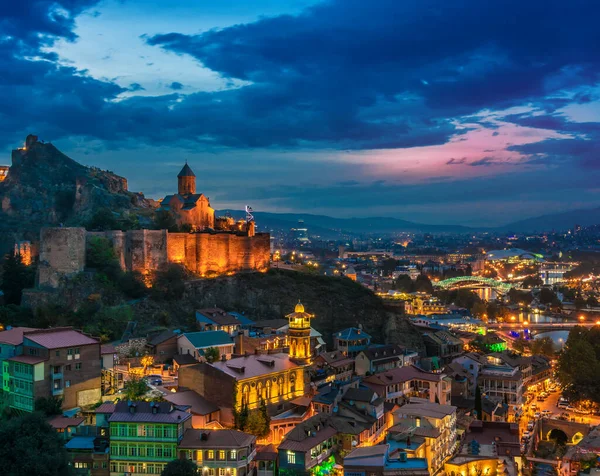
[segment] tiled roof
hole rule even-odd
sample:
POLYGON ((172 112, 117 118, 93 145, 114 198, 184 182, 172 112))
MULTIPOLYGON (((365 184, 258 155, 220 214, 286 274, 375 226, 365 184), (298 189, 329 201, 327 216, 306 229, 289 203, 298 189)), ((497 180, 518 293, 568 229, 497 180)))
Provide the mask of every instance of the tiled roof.
POLYGON ((15 345, 19 345, 23 343, 23 333, 25 332, 37 330, 36 328, 20 327, 16 327, 11 329, 0 332, 0 343, 15 345))
POLYGON ((101 355, 113 354, 117 352, 116 351, 115 346, 108 344, 104 344, 106 345, 101 345, 100 350, 101 355))
POLYGON ((176 424, 184 421, 192 417, 190 413, 180 410, 169 402, 149 402, 141 401, 131 402, 121 401, 116 404, 115 410, 109 419, 109 422, 140 422, 157 423, 176 424), (153 406, 158 409, 157 413, 153 413, 153 406), (130 411, 130 405, 135 407, 135 411, 130 411))
POLYGON ((253 324, 253 320, 246 316, 246 315, 236 312, 231 311, 233 312, 228 313, 230 314, 237 318, 243 326, 248 326, 253 324))
POLYGON ((277 458, 277 450, 273 444, 262 446, 257 448, 257 452, 254 461, 275 461, 277 458))
POLYGON ((24 341, 26 339, 48 349, 55 349, 88 345, 95 344, 99 344, 99 340, 90 337, 83 333, 70 328, 57 328, 53 329, 38 330, 24 333, 24 341))
POLYGON ((94 445, 95 436, 74 436, 65 444, 65 448, 73 450, 94 450, 95 446, 94 445))
POLYGON ((206 415, 218 411, 219 407, 213 403, 207 400, 196 392, 191 390, 187 391, 173 393, 169 393, 164 396, 165 400, 179 406, 189 406, 192 413, 200 415, 206 415))
POLYGON ((199 349, 230 344, 233 342, 231 337, 228 333, 219 330, 217 331, 208 331, 187 333, 183 334, 197 350, 199 349))
POLYGON ((372 337, 361 329, 352 327, 337 332, 333 334, 333 337, 338 339, 345 340, 356 340, 369 339, 372 337))
POLYGON ((451 405, 445 405, 434 403, 409 403, 402 406, 394 412, 395 414, 406 415, 431 417, 434 418, 441 419, 456 412, 457 408, 451 405))
POLYGON ((390 344, 384 345, 371 346, 361 352, 370 360, 374 360, 387 358, 391 356, 399 356, 404 354, 404 349, 399 346, 395 344, 390 344))
POLYGON ((409 433, 413 436, 427 437, 432 438, 436 438, 440 436, 440 432, 437 428, 431 427, 416 427, 413 425, 401 422, 393 426, 388 430, 390 434, 398 433, 402 434, 409 433))
POLYGON ((298 368, 299 366, 290 360, 288 354, 277 354, 257 355, 254 354, 246 356, 233 358, 227 361, 220 361, 209 364, 234 378, 241 380, 298 368))
POLYGON ((156 335, 151 339, 148 342, 149 345, 154 346, 158 345, 174 337, 177 337, 178 334, 171 330, 166 330, 156 335))
POLYGON ((173 357, 173 361, 179 365, 189 365, 194 364, 198 362, 192 355, 188 354, 178 354, 173 357))
POLYGON ((116 405, 114 403, 106 402, 105 402, 95 409, 96 414, 97 413, 102 413, 104 414, 113 413, 115 410, 116 405))
POLYGON ((234 316, 230 314, 219 308, 209 308, 205 309, 201 309, 196 311, 196 320, 203 322, 213 322, 218 325, 241 325, 241 322, 234 316))
POLYGON ((328 416, 318 414, 298 424, 286 435, 284 441, 278 446, 279 450, 307 451, 337 434, 337 430, 331 425, 328 416))
POLYGON ((8 359, 6 360, 17 362, 33 365, 39 363, 43 362, 47 360, 47 357, 34 356, 30 355, 18 355, 20 356, 15 356, 8 359))
POLYGON ((346 391, 343 397, 344 400, 348 401, 371 402, 375 398, 376 394, 372 389, 368 388, 351 388, 346 391))
POLYGON ((220 430, 194 429, 187 429, 182 440, 178 447, 187 449, 206 448, 242 448, 251 445, 257 438, 250 434, 235 430, 226 429, 220 430))
POLYGON ((178 175, 178 177, 195 177, 195 174, 186 162, 182 169, 181 170, 178 175))
POLYGON ((70 418, 60 415, 55 417, 48 420, 48 423, 55 429, 65 429, 74 426, 78 426, 84 422, 86 418, 80 417, 70 418))
POLYGON ((254 321, 250 326, 250 327, 259 329, 263 329, 268 327, 274 329, 278 329, 285 326, 289 325, 289 319, 270 319, 264 320, 254 321))
POLYGON ((390 385, 415 379, 436 382, 441 381, 445 374, 427 372, 414 366, 406 366, 393 369, 373 375, 364 379, 364 383, 370 383, 376 385, 390 385))

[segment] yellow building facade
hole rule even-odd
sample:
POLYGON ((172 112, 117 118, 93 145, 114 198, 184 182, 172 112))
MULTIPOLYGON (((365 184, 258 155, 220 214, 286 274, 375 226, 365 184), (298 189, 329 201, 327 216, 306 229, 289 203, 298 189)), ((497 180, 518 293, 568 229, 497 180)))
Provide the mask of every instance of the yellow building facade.
POLYGON ((301 302, 298 302, 293 313, 286 316, 289 321, 289 330, 288 334, 289 350, 289 354, 290 358, 303 364, 311 363, 312 355, 310 342, 311 320, 315 316, 306 312, 301 302))

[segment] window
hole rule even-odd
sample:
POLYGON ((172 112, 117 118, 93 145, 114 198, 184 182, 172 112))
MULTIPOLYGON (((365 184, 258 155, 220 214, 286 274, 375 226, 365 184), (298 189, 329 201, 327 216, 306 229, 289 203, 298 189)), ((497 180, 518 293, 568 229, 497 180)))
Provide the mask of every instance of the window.
POLYGON ((213 468, 209 468, 208 473, 209 476, 215 476, 215 469, 213 468))
POLYGON ((218 455, 218 459, 221 460, 225 460, 226 456, 225 458, 225 451, 223 450, 219 450, 218 455))
POLYGON ((237 458, 237 451, 235 450, 231 450, 230 454, 230 458, 233 460, 236 460, 237 458))
POLYGON ((71 382, 70 380, 66 380, 65 383, 65 387, 67 388, 71 386, 71 382))
POLYGON ((420 417, 416 417, 415 420, 415 426, 417 427, 421 427, 421 419, 420 417))
POLYGON ((226 472, 225 468, 219 468, 219 476, 226 476, 226 472))
POLYGON ((80 363, 76 363, 75 366, 75 370, 81 370, 82 364, 80 363))
POLYGON ((79 359, 80 357, 80 350, 81 349, 78 348, 74 349, 74 357, 75 359, 79 359))
POLYGON ((207 459, 214 459, 214 451, 212 450, 208 450, 207 455, 207 459))
POLYGON ((64 370, 67 371, 71 371, 71 365, 69 364, 67 365, 65 365, 64 370))
POLYGON ((60 356, 60 351, 58 350, 56 351, 55 352, 55 356, 58 357, 60 356))
POLYGON ((296 455, 294 452, 290 451, 288 451, 287 454, 287 463, 290 464, 296 464, 296 455))

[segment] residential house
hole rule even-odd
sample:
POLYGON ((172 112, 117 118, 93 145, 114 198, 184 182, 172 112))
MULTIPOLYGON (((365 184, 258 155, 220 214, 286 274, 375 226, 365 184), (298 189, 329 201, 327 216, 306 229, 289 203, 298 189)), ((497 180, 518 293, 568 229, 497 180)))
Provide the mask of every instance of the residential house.
POLYGON ((486 358, 486 362, 481 368, 478 374, 477 383, 483 394, 500 402, 505 402, 509 404, 511 408, 511 414, 518 414, 523 401, 523 381, 522 374, 518 367, 512 367, 506 364, 500 359, 489 354, 486 358))
POLYGON ((101 398, 101 365, 99 340, 68 327, 23 332, 23 344, 17 349, 17 355, 9 358, 4 364, 8 378, 9 405, 12 409, 33 412, 35 399, 54 396, 62 398, 64 408, 80 407, 96 403, 101 398))
MULTIPOLYGON (((384 399, 380 397, 370 388, 361 387, 359 388, 350 388, 346 391, 338 405, 338 410, 335 415, 337 419, 346 418, 353 422, 355 427, 359 423, 364 426, 365 430, 358 434, 359 438, 354 440, 358 446, 365 445, 371 445, 379 443, 385 436, 386 430, 391 426, 393 421, 390 414, 387 419, 384 407, 384 399)), ((342 445, 343 449, 348 451, 352 449, 354 445, 347 447, 347 445, 342 445)))
POLYGON ((24 332, 36 330, 35 328, 19 327, 11 328, 4 331, 0 332, 0 371, 2 374, 2 386, 0 394, 0 408, 8 404, 10 387, 9 386, 10 379, 8 359, 16 355, 19 348, 22 347, 24 332))
POLYGON ((451 393, 452 397, 462 397, 467 398, 471 396, 475 381, 472 374, 467 371, 463 366, 456 362, 453 362, 446 365, 443 371, 451 380, 451 393))
POLYGON ((255 457, 257 472, 257 476, 275 476, 276 473, 277 455, 278 457, 277 450, 273 444, 268 445, 264 445, 257 449, 256 457, 255 457))
POLYGON ((338 350, 334 351, 324 352, 314 358, 314 374, 316 382, 324 377, 326 382, 337 381, 347 381, 351 380, 354 372, 355 360, 338 350))
POLYGON ((234 406, 239 410, 246 405, 250 410, 259 408, 263 400, 271 408, 283 408, 283 404, 304 395, 304 367, 292 361, 287 354, 277 354, 259 355, 254 354, 241 357, 235 357, 226 361, 219 361, 211 364, 203 363, 179 368, 179 387, 195 391, 209 401, 218 403, 221 409, 221 422, 228 425, 233 423, 233 416, 232 411, 234 406))
POLYGON ((360 351, 356 356, 355 361, 355 370, 356 374, 361 376, 381 372, 403 366, 405 350, 399 346, 394 344, 387 345, 373 345, 364 350, 360 351))
POLYGON ((439 357, 444 365, 450 362, 455 358, 462 354, 463 350, 463 341, 447 331, 439 331, 437 332, 428 332, 423 334, 423 338, 425 345, 428 358, 429 357, 439 357))
POLYGON ((478 353, 470 352, 454 359, 452 363, 460 365, 465 371, 469 373, 471 377, 468 379, 470 387, 469 390, 470 395, 475 395, 475 388, 480 370, 488 362, 484 355, 478 353))
POLYGON ((178 336, 177 343, 180 355, 188 354, 193 356, 196 360, 200 360, 208 349, 213 348, 218 349, 220 359, 224 358, 229 359, 233 353, 234 349, 233 340, 229 334, 221 330, 214 331, 206 331, 187 333, 178 336))
POLYGON ((351 327, 340 331, 333 334, 333 345, 335 350, 340 351, 343 355, 354 358, 360 352, 367 349, 371 343, 371 336, 362 330, 362 326, 356 327, 351 327))
POLYGON ((280 474, 290 471, 295 472, 307 472, 326 462, 333 460, 333 453, 336 448, 336 436, 338 432, 327 415, 318 414, 300 423, 288 433, 278 447, 278 463, 280 474))
POLYGON ((481 421, 487 421, 502 422, 507 421, 508 413, 508 405, 495 399, 491 399, 486 397, 482 399, 482 410, 481 421))
POLYGON ((173 357, 173 368, 174 372, 178 373, 179 369, 183 366, 196 365, 198 362, 192 354, 178 354, 173 357))
POLYGON ((232 336, 237 334, 240 329, 242 324, 236 316, 221 309, 216 307, 197 310, 195 314, 197 327, 202 331, 215 331, 219 330, 227 333, 232 336))
POLYGON ((101 438, 91 435, 75 435, 65 445, 73 472, 77 476, 110 476, 109 459, 109 442, 107 438, 101 438))
POLYGON ((164 399, 179 407, 186 407, 192 415, 192 428, 199 429, 209 429, 207 428, 217 429, 222 427, 220 423, 220 408, 215 404, 207 400, 196 392, 191 390, 165 394, 164 399))
POLYGON ((430 474, 435 474, 442 468, 446 459, 454 454, 458 447, 456 427, 457 417, 456 407, 449 405, 442 405, 435 403, 415 403, 411 402, 394 411, 394 426, 390 428, 388 442, 392 447, 406 451, 414 452, 415 457, 426 458, 430 474), (413 444, 415 449, 411 450, 413 444))
POLYGON ((110 426, 110 476, 120 476, 126 473, 130 476, 136 476, 142 474, 160 474, 168 462, 177 457, 177 445, 182 441, 185 430, 191 427, 192 415, 169 402, 147 402, 143 401, 133 402, 120 401, 116 404, 114 411, 108 419, 110 426))
POLYGON ((82 427, 85 421, 84 417, 67 417, 63 415, 59 415, 49 419, 48 422, 53 429, 58 433, 61 439, 68 440, 76 433, 78 428, 82 427))
POLYGON ((406 401, 411 397, 418 397, 425 398, 433 403, 438 402, 442 404, 449 404, 451 397, 451 379, 443 373, 426 372, 414 366, 408 366, 393 369, 367 377, 363 381, 363 385, 373 389, 376 393, 389 402, 402 403, 406 401))
POLYGON ((345 456, 343 460, 344 476, 356 476, 360 475, 379 476, 395 476, 399 475, 422 476, 427 476, 430 474, 428 470, 427 460, 423 458, 409 457, 407 452, 401 451, 390 452, 390 444, 381 445, 362 447, 356 448, 345 456))
POLYGON ((167 361, 172 359, 178 352, 178 337, 180 334, 178 331, 166 330, 156 335, 155 335, 147 340, 146 347, 149 355, 153 356, 155 363, 164 363, 167 361))
POLYGON ((210 430, 188 429, 178 446, 179 458, 185 458, 194 462, 201 470, 200 475, 205 476, 245 476, 254 474, 256 450, 256 436, 230 429, 210 430))

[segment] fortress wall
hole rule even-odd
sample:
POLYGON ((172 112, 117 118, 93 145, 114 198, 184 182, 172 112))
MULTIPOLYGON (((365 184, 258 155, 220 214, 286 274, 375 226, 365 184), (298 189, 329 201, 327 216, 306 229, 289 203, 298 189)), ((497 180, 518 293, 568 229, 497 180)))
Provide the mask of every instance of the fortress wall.
POLYGON ((167 251, 168 261, 172 263, 179 263, 184 264, 186 263, 188 240, 189 233, 168 233, 167 240, 167 251))
POLYGON ((167 251, 167 230, 129 230, 127 234, 125 259, 126 263, 126 268, 131 271, 138 271, 144 274, 149 271, 158 269, 168 262, 167 251))
POLYGON ((68 228, 42 228, 40 234, 40 249, 38 273, 38 286, 43 287, 58 287, 59 283, 61 277, 76 274, 84 270, 85 261, 86 232, 84 228, 68 228))
POLYGON ((126 233, 120 230, 109 230, 111 231, 91 232, 86 232, 86 251, 89 246, 90 239, 96 237, 105 238, 111 241, 113 249, 122 269, 126 269, 126 233))

